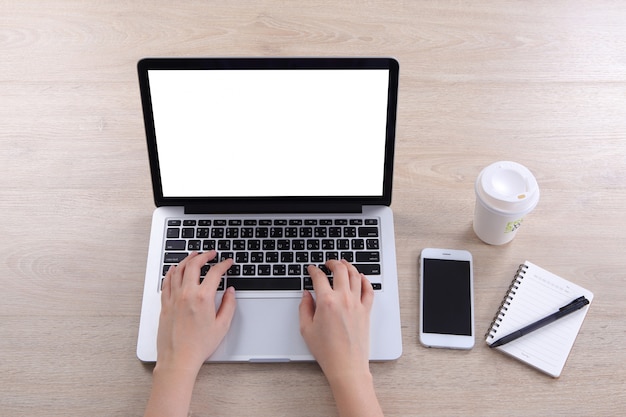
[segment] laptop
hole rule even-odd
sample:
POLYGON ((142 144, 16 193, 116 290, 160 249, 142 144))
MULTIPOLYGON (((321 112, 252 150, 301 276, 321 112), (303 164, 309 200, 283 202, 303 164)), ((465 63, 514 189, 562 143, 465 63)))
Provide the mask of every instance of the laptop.
MULTIPOLYGON (((234 258, 234 265, 222 278, 216 301, 219 305, 225 287, 235 286, 238 306, 228 334, 208 362, 273 362, 314 360, 299 332, 299 306, 303 291, 313 288, 305 267, 309 264, 322 265, 329 259, 347 259, 371 280, 375 293, 371 322, 370 360, 383 361, 400 358, 402 346, 394 229, 391 200, 399 64, 392 58, 146 58, 137 63, 155 205, 153 213, 136 355, 143 362, 156 362, 161 282, 167 270, 193 251, 217 250, 217 260, 234 258)), ((210 262, 203 268, 202 275, 212 266, 210 262)))

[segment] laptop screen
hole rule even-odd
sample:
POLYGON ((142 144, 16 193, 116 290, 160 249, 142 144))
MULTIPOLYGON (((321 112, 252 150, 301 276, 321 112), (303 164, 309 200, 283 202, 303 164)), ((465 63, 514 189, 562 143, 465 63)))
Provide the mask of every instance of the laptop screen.
MULTIPOLYGON (((196 68, 192 65, 164 66, 146 66, 145 71, 146 83, 142 88, 149 88, 149 106, 153 131, 146 126, 148 132, 153 134, 155 155, 158 159, 158 173, 159 191, 164 199, 249 198, 328 198, 384 197, 388 153, 390 97, 393 70, 386 68, 317 66, 308 64, 300 68, 283 68, 279 65, 259 68, 221 65, 196 68)), ((145 112, 146 91, 142 91, 145 112)), ((395 118, 395 101, 391 106, 395 118)))

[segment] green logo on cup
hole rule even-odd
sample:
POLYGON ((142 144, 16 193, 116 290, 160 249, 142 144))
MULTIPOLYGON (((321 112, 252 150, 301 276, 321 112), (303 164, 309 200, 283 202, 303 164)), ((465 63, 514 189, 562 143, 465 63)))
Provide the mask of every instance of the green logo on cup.
POLYGON ((520 227, 523 220, 523 218, 520 218, 520 219, 510 222, 508 222, 505 228, 505 233, 510 233, 515 231, 520 227))

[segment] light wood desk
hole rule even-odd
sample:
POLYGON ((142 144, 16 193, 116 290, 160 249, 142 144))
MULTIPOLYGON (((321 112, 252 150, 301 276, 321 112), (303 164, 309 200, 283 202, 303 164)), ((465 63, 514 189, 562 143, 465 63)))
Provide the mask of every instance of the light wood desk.
MULTIPOLYGON (((141 416, 151 385, 151 368, 136 360, 135 349, 150 220, 153 207, 135 64, 143 56, 295 56, 391 55, 401 62, 401 73, 394 198, 405 354, 396 362, 371 364, 379 396, 387 416, 443 415, 620 415, 626 410, 626 184, 626 4, 620 1, 476 2, 440 1, 367 2, 318 0, 305 2, 263 1, 166 1, 0 1, 0 416, 141 416), (554 380, 485 347, 480 336, 487 328, 518 264, 527 259, 592 290, 596 296, 561 378, 554 380), (477 347, 468 352, 424 349, 417 341, 418 305, 417 256, 426 246, 464 248, 475 254, 477 347), (535 173, 542 191, 541 201, 511 244, 495 248, 482 243, 472 234, 473 182, 481 167, 503 158, 522 162, 535 173)), ((334 402, 317 364, 221 364, 204 366, 198 379, 192 406, 193 415, 246 416, 335 416, 334 402)))

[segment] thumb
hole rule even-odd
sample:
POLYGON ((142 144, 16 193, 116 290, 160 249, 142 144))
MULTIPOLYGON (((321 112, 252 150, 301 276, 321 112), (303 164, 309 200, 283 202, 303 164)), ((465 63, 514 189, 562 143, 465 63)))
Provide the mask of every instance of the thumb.
POLYGON ((304 290, 301 302, 299 306, 299 311, 300 329, 301 335, 304 331, 313 320, 315 309, 315 303, 311 294, 308 290, 304 290))
POLYGON ((219 327, 223 330, 224 336, 230 327, 235 312, 236 306, 236 302, 235 291, 234 287, 228 287, 223 296, 221 304, 217 312, 216 317, 216 322, 220 325, 219 327))

